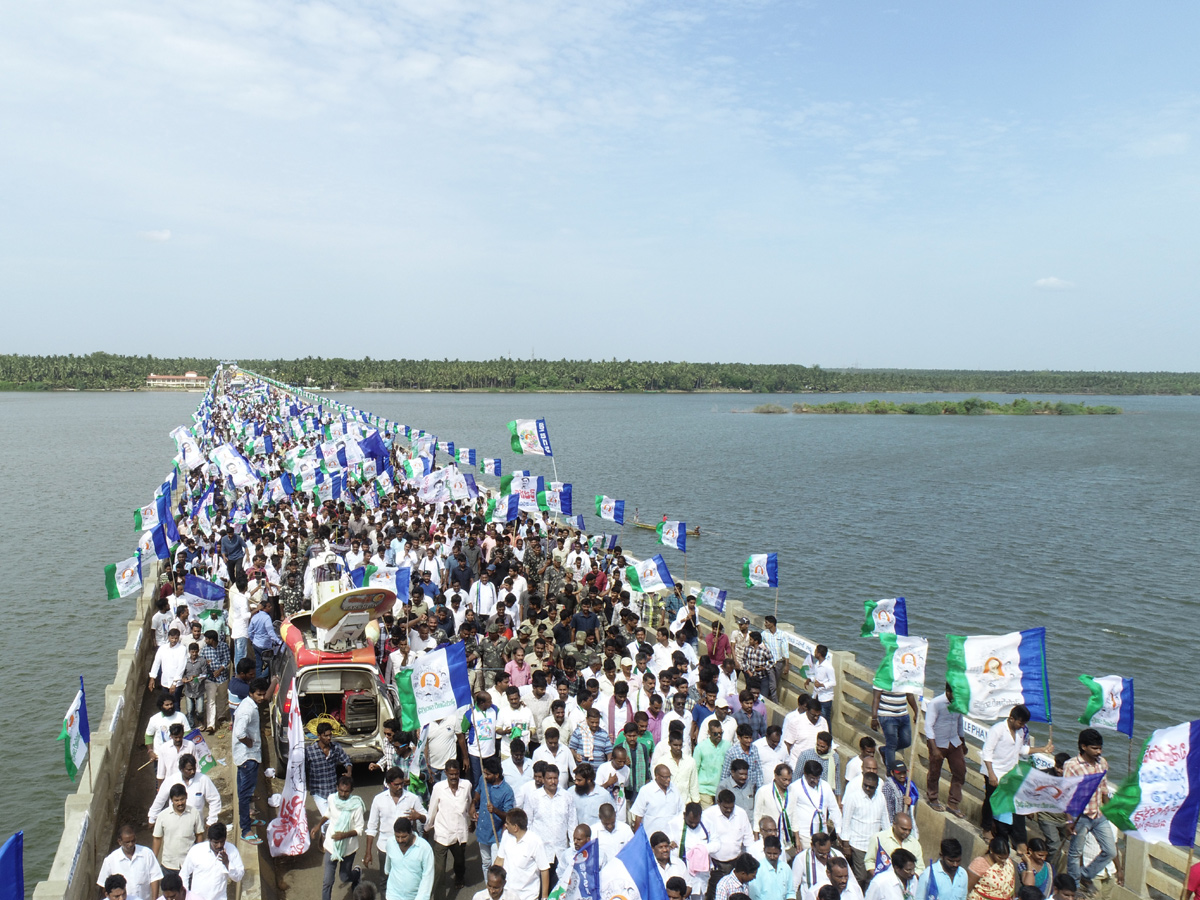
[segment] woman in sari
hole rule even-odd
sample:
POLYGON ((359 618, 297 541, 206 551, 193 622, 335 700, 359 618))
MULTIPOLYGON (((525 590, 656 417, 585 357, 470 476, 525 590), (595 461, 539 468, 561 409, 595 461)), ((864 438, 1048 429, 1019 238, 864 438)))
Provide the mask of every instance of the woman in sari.
POLYGON ((1039 889, 1043 898, 1049 898, 1053 892, 1054 870, 1047 860, 1049 854, 1046 842, 1040 838, 1034 838, 1029 840, 1023 853, 1018 851, 1022 861, 1017 865, 1017 871, 1023 885, 1033 886, 1039 889))
POLYGON ((1010 858, 1010 847, 1007 839, 1003 837, 996 837, 991 840, 987 854, 974 859, 968 868, 968 900, 1012 900, 1017 890, 1018 876, 1016 867, 1010 858))

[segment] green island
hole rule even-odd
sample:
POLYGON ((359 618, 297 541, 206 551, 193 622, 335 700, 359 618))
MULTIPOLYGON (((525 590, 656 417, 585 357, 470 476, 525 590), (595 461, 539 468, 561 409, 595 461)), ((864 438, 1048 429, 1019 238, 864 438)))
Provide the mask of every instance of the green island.
MULTIPOLYGON (((935 401, 903 403, 881 400, 873 400, 862 403, 843 401, 812 405, 798 402, 793 404, 790 412, 797 414, 890 414, 935 416, 940 415, 1119 415, 1124 411, 1119 407, 1108 405, 1089 405, 1078 403, 1055 402, 1018 398, 1007 404, 975 397, 959 401, 935 401)), ((777 404, 762 404, 749 411, 758 414, 787 414, 790 410, 777 404)))
MULTIPOLYGON (((324 390, 465 391, 709 392, 780 393, 903 393, 924 392, 1105 395, 1200 394, 1200 373, 1155 372, 1005 371, 870 369, 838 369, 788 364, 703 363, 676 361, 501 359, 482 361, 448 360, 389 360, 306 357, 302 359, 239 359, 244 367, 289 383, 324 390)), ((146 388, 148 375, 182 375, 191 370, 207 378, 219 362, 214 358, 134 356, 98 352, 84 355, 0 355, 0 391, 137 390, 146 388)))

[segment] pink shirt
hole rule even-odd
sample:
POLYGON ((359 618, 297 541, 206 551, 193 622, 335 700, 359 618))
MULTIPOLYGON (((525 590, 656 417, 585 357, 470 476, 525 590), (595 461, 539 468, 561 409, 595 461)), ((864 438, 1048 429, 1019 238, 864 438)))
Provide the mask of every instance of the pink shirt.
POLYGON ((532 670, 528 662, 520 666, 514 659, 505 665, 505 670, 511 677, 511 686, 518 687, 528 686, 531 682, 532 674, 532 670))

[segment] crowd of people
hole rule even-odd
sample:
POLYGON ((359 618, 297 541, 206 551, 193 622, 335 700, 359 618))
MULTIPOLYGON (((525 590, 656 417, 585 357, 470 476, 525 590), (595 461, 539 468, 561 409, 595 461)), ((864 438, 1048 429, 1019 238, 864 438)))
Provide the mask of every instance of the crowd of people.
MULTIPOLYGON (((924 793, 910 782, 902 751, 911 743, 910 697, 877 692, 871 715, 886 744, 863 738, 853 756, 835 745, 829 720, 837 681, 827 647, 816 647, 793 710, 773 725, 764 700, 778 700, 792 663, 790 644, 769 615, 760 631, 743 618, 731 632, 701 630, 696 601, 679 583, 660 597, 629 590, 622 547, 591 539, 544 512, 523 512, 512 522, 487 521, 480 496, 426 498, 402 467, 433 448, 381 423, 385 459, 353 453, 354 434, 370 427, 327 407, 319 424, 338 423, 340 435, 296 426, 318 415, 305 401, 262 383, 232 394, 226 373, 199 419, 197 443, 205 453, 226 442, 245 446, 258 480, 240 488, 209 462, 184 472, 174 511, 181 541, 162 578, 151 688, 162 692, 146 736, 161 785, 148 817, 156 835, 153 851, 125 839, 106 861, 99 883, 113 900, 112 880, 133 900, 217 900, 217 870, 237 881, 242 864, 220 821, 221 799, 180 740, 186 726, 213 730, 230 708, 243 842, 259 841, 252 797, 262 756, 259 706, 267 696, 281 620, 312 608, 315 582, 363 568, 409 570, 408 596, 383 618, 375 655, 382 685, 443 644, 463 643, 471 680, 473 707, 411 732, 388 719, 380 759, 368 767, 383 776, 383 789, 367 804, 354 793, 354 769, 328 728, 318 726, 305 752, 308 788, 318 805, 312 837, 324 854, 323 900, 340 884, 360 900, 443 900, 466 883, 466 850, 476 843, 487 883, 474 900, 607 899, 636 889, 618 853, 643 831, 670 900, 1031 900, 1087 894, 1114 854, 1106 822, 1091 805, 1072 837, 1061 821, 1043 838, 1026 838, 1025 823, 987 820, 990 852, 964 866, 960 842, 943 840, 937 860, 924 860, 916 829, 916 807, 923 800, 938 810, 941 761, 952 771, 948 811, 958 814, 965 769, 961 716, 931 702, 924 736, 935 764, 924 793), (181 598, 188 574, 225 587, 228 605, 192 622, 181 598), (315 459, 334 470, 330 448, 343 449, 341 497, 323 497, 298 462, 315 459), (592 840, 600 861, 600 884, 592 884, 575 864, 592 840), (1080 869, 1088 833, 1100 844, 1096 858, 1080 869), (284 472, 297 477, 290 494, 271 487, 284 472), (1069 841, 1068 872, 1054 872, 1069 841)), ((985 777, 991 786, 1031 749, 1019 706, 985 747, 985 777)), ((1102 765, 1085 731, 1073 767, 1102 765)))

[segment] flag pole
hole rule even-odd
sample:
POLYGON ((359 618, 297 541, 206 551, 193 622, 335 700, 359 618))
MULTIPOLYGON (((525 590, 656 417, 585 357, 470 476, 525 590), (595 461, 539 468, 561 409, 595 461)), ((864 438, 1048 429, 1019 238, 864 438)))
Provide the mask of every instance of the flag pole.
POLYGON ((1190 871, 1192 866, 1194 851, 1194 845, 1195 841, 1194 836, 1189 843, 1189 852, 1187 860, 1183 873, 1183 884, 1181 888, 1180 900, 1184 900, 1188 892, 1187 883, 1188 885, 1190 871))
POLYGON ((775 615, 777 618, 778 611, 779 593, 779 589, 778 585, 776 589, 775 606, 775 615))
POLYGON ((920 727, 924 710, 922 708, 919 696, 917 699, 917 712, 913 728, 913 738, 911 746, 910 757, 908 768, 908 775, 910 787, 915 774, 917 758, 918 755, 917 750, 921 733, 920 727))
POLYGON ((86 745, 88 749, 87 758, 87 767, 89 779, 89 790, 90 792, 94 790, 93 786, 91 760, 90 740, 86 745))

